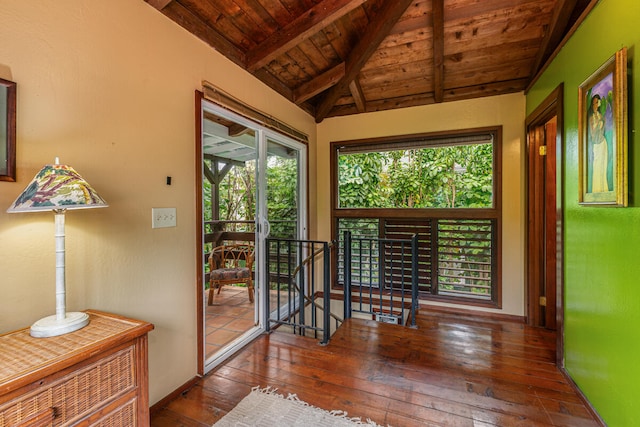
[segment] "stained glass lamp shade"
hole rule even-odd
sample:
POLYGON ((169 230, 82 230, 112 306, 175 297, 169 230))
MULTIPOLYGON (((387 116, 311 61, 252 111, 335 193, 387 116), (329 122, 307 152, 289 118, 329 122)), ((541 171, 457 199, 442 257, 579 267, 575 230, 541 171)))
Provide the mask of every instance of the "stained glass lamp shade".
POLYGON ((89 321, 88 314, 80 312, 66 312, 65 256, 65 210, 107 207, 107 203, 94 190, 72 167, 59 164, 57 157, 55 164, 44 166, 6 212, 11 213, 47 211, 53 211, 55 215, 56 288, 56 314, 39 320, 31 326, 30 334, 35 337, 49 337, 65 334, 81 328, 87 325, 89 321))

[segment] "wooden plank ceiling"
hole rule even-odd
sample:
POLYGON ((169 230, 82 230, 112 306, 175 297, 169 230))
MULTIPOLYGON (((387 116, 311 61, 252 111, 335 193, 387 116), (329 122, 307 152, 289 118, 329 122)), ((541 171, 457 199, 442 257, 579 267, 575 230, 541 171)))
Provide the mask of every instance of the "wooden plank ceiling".
POLYGON ((329 117, 517 92, 525 89, 582 15, 598 0, 144 0, 169 18, 314 116, 317 122, 329 117))

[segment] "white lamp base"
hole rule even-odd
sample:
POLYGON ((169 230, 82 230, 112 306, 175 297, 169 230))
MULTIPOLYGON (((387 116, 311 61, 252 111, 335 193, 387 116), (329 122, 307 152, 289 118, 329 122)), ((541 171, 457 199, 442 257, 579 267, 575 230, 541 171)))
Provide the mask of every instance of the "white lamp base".
POLYGON ((46 317, 35 322, 30 329, 30 335, 33 337, 40 338, 51 337, 65 334, 82 328, 89 323, 89 318, 88 314, 81 312, 67 312, 64 319, 58 320, 56 315, 46 317))

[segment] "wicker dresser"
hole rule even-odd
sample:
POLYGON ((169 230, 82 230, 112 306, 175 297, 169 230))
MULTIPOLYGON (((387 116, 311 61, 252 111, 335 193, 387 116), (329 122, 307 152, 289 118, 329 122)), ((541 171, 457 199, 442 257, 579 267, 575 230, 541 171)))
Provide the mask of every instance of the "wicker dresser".
POLYGON ((110 314, 89 310, 90 324, 77 331, 52 338, 31 338, 28 328, 0 336, 0 427, 71 426, 103 426, 108 427, 149 426, 147 333, 154 328, 151 324, 110 314))

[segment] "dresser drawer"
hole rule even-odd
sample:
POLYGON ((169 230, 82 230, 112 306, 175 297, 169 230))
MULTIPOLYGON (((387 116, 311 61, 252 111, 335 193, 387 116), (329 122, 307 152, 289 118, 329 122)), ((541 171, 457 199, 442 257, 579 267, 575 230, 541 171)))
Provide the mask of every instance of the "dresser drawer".
MULTIPOLYGON (((135 358, 135 346, 130 346, 70 373, 45 386, 37 388, 0 406, 0 427, 11 427, 23 425, 32 426, 31 419, 44 417, 53 410, 54 419, 49 422, 34 424, 40 426, 65 426, 73 424, 109 401, 128 392, 136 387, 135 358)), ((127 424, 110 423, 105 421, 104 426, 135 425, 135 423, 127 424)), ((131 402, 133 409, 125 409, 126 405, 120 408, 126 411, 133 410, 135 419, 135 402, 131 402)), ((122 419, 127 419, 125 414, 122 419)))
POLYGON ((137 400, 133 399, 117 408, 95 423, 90 424, 91 427, 126 427, 137 426, 138 424, 136 417, 137 411, 137 400))

